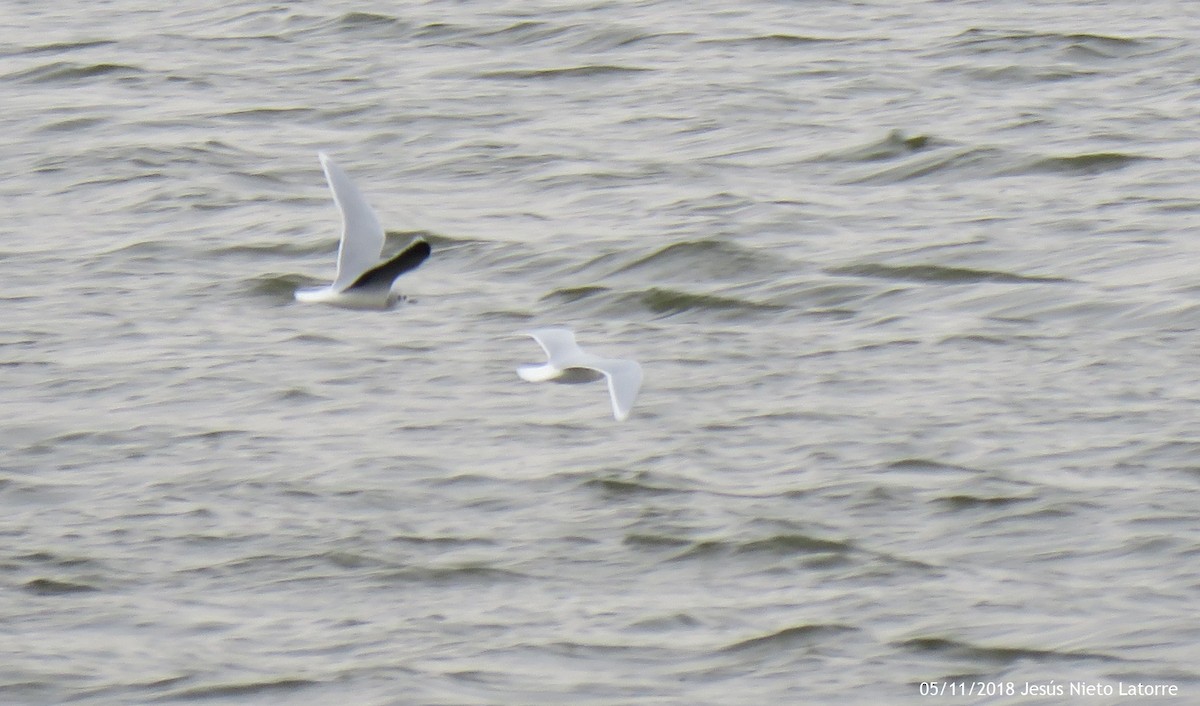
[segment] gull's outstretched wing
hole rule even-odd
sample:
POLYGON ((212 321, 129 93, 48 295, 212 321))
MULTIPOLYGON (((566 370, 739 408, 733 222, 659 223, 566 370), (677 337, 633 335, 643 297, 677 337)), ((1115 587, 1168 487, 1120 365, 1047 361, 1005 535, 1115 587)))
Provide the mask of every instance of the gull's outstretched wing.
POLYGON ((602 373, 606 376, 612 403, 614 417, 619 421, 623 421, 628 418, 642 383, 643 375, 641 367, 637 362, 630 360, 602 360, 597 360, 586 366, 602 373))
POLYGON ((347 289, 382 290, 390 290, 397 277, 417 267, 425 261, 431 253, 431 246, 422 239, 417 239, 405 249, 390 259, 366 271, 351 284, 347 289))
POLYGON ((385 238, 384 231, 376 215, 362 194, 345 173, 324 152, 319 154, 326 178, 342 217, 343 227, 337 262, 337 274, 332 286, 334 291, 343 291, 355 283, 368 269, 377 264, 381 254, 385 238))
POLYGON ((568 367, 577 357, 585 355, 576 342, 575 336, 571 330, 566 328, 546 328, 530 331, 525 334, 537 341, 547 356, 549 363, 555 367, 560 368, 568 367))

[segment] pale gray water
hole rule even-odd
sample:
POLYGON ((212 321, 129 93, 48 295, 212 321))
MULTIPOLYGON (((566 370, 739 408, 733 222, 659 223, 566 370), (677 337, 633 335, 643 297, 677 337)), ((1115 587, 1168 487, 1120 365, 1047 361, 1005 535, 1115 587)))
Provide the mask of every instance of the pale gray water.
POLYGON ((650 2, 184 3, 185 10, 117 0, 106 3, 6 3, 0 10, 0 275, 3 468, 0 472, 0 704, 400 704, 1196 703, 1200 698, 1200 461, 1195 409, 1200 397, 1200 81, 1200 20, 1181 2, 650 2), (371 198, 398 246, 419 231, 435 245, 432 259, 400 282, 415 303, 381 314, 294 304, 294 287, 331 280, 338 221, 315 156, 327 149, 371 198), (590 351, 641 360, 647 380, 632 419, 615 424, 602 386, 527 385, 513 371, 541 353, 516 330, 570 324, 590 351), (922 696, 922 681, 968 688, 976 681, 1017 694, 922 696), (1115 695, 1022 697, 1027 683, 1050 692, 1079 682, 1115 695), (1176 687, 1174 698, 1119 697, 1115 691, 1136 682, 1176 687))

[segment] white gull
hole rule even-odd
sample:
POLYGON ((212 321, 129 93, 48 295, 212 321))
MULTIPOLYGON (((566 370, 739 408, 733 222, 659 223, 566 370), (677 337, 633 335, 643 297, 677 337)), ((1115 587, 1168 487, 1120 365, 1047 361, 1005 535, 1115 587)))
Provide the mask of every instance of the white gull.
POLYGON ((636 361, 604 358, 585 352, 577 345, 574 334, 570 329, 558 327, 539 329, 523 333, 535 339, 549 358, 545 364, 527 364, 517 367, 517 373, 522 379, 533 382, 583 383, 606 377, 614 416, 619 422, 627 419, 641 386, 643 376, 641 367, 636 361))
POLYGON ((430 255, 431 249, 427 242, 419 238, 398 254, 381 262, 382 251, 385 241, 385 233, 375 213, 362 194, 345 173, 325 153, 318 153, 326 178, 342 217, 343 227, 337 260, 337 274, 332 284, 321 287, 302 288, 295 291, 295 298, 302 302, 322 303, 357 309, 387 309, 401 297, 391 289, 396 278, 420 265, 430 255))

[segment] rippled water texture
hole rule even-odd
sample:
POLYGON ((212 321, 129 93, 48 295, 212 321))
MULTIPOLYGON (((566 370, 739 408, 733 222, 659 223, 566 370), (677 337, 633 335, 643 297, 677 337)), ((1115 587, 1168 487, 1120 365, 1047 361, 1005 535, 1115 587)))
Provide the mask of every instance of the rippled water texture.
POLYGON ((1198 595, 1200 225, 1197 16, 1176 2, 624 2, 214 3, 12 3, 0 7, 0 271, 2 416, 0 420, 0 703, 469 704, 1132 703, 1114 692, 1139 681, 1178 689, 1152 703, 1195 704, 1200 697, 1198 595), (332 279, 338 220, 315 156, 328 150, 373 201, 397 249, 418 233, 434 244, 433 258, 399 282, 411 301, 389 312, 355 312, 294 303, 294 288, 332 279), (647 380, 630 421, 614 423, 602 385, 527 385, 513 370, 541 353, 519 330, 569 324, 589 351, 640 360, 647 380), (1114 689, 1113 696, 1019 695, 1052 682, 1114 689), (1002 694, 922 696, 979 682, 1002 694))

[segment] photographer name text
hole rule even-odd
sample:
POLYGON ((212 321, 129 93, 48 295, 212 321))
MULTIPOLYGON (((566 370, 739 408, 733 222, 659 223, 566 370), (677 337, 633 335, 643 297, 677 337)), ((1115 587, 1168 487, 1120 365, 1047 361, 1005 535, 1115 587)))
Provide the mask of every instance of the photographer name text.
POLYGON ((1151 683, 1132 683, 1118 682, 1114 685, 1110 683, 1077 681, 1060 683, 1055 680, 1046 682, 978 681, 933 681, 920 683, 920 695, 925 696, 996 696, 1000 695, 1041 696, 1122 696, 1145 697, 1173 697, 1179 695, 1179 687, 1173 684, 1151 683))

